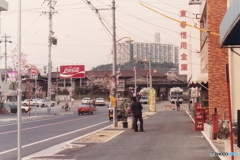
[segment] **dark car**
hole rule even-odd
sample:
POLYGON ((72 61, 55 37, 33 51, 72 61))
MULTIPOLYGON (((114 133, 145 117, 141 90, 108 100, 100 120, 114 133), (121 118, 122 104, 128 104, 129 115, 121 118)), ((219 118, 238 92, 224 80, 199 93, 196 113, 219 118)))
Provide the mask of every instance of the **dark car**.
POLYGON ((78 110, 78 115, 82 114, 83 116, 83 113, 93 114, 93 109, 91 105, 89 104, 85 104, 87 105, 81 105, 79 106, 77 112, 78 110))

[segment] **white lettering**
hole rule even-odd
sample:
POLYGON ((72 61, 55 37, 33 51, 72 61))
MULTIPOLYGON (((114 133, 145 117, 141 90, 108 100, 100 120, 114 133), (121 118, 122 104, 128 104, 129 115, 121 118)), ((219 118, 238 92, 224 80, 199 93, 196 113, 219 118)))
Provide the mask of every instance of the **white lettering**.
POLYGON ((78 67, 74 67, 72 68, 65 68, 63 73, 78 73, 79 72, 79 68, 78 67))

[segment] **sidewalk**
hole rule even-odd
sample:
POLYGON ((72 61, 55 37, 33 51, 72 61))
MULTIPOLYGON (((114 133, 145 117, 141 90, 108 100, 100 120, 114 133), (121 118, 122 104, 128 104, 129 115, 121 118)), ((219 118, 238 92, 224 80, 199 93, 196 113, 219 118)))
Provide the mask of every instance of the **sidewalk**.
MULTIPOLYGON (((144 120, 144 130, 147 132, 133 132, 131 129, 131 119, 129 119, 128 128, 124 129, 119 121, 119 127, 115 128, 111 126, 104 129, 88 135, 79 137, 71 141, 65 143, 63 150, 57 153, 48 154, 44 151, 35 155, 36 158, 30 160, 61 160, 65 159, 78 160, 82 159, 87 160, 121 160, 125 159, 136 160, 205 160, 219 160, 219 157, 210 157, 210 152, 214 150, 212 148, 204 137, 201 132, 196 132, 194 129, 194 124, 189 116, 185 111, 163 110, 163 108, 167 102, 163 102, 157 105, 157 112, 147 112, 143 114, 144 120)), ((52 148, 47 150, 55 151, 54 146, 52 148)))

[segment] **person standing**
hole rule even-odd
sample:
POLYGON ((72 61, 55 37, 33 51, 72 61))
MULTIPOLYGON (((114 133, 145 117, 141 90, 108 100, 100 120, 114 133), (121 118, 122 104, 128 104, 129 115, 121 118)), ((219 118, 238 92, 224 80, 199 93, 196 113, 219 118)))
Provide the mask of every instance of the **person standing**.
POLYGON ((138 127, 137 123, 139 119, 140 125, 140 132, 144 132, 143 126, 142 111, 143 108, 140 102, 137 102, 136 97, 133 97, 132 100, 133 101, 131 107, 131 111, 134 117, 133 122, 133 128, 135 132, 138 132, 138 127))
POLYGON ((180 111, 180 103, 178 97, 176 103, 177 111, 180 111))

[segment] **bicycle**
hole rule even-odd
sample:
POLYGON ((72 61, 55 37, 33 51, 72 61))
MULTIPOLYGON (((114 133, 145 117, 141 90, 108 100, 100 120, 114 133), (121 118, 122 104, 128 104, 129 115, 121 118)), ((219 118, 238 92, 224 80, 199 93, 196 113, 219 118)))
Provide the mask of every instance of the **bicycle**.
POLYGON ((68 108, 64 108, 66 112, 71 112, 71 107, 66 107, 68 108))
POLYGON ((71 111, 71 107, 69 105, 66 109, 66 105, 64 105, 60 108, 60 112, 64 111, 69 112, 71 111))

